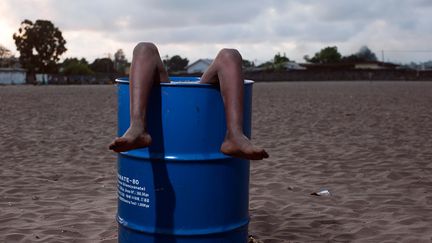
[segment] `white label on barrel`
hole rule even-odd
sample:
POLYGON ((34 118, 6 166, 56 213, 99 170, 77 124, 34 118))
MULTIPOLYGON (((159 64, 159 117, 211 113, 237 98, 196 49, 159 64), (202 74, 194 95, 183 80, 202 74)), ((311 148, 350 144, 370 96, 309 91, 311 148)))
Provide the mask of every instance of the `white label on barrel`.
POLYGON ((145 186, 141 186, 139 180, 135 178, 132 178, 118 174, 118 194, 119 200, 127 204, 128 204, 145 208, 149 208, 150 206, 149 194, 146 191, 145 186))

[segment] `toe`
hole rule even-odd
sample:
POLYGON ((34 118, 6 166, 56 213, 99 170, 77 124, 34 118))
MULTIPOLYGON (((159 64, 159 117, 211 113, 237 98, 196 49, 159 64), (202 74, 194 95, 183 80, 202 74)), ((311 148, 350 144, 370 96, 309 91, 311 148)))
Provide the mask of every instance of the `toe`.
POLYGON ((263 158, 269 158, 269 155, 264 149, 262 154, 263 156, 263 158))
POLYGON ((256 160, 261 160, 265 158, 268 158, 269 157, 267 153, 264 149, 256 147, 254 147, 253 151, 254 152, 250 154, 249 159, 256 160))
POLYGON ((114 151, 117 152, 122 152, 122 149, 126 146, 128 142, 126 138, 122 137, 118 137, 120 138, 116 138, 109 146, 109 149, 114 151))
POLYGON ((110 146, 108 146, 111 151, 115 146, 115 143, 118 138, 117 136, 109 145, 110 146))

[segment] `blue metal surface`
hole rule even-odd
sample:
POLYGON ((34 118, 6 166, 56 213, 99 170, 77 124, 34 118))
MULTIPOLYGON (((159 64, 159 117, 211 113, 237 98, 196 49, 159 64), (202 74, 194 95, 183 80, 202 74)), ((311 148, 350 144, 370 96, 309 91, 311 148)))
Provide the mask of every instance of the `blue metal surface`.
MULTIPOLYGON (((195 77, 170 77, 172 82, 156 85, 152 90, 149 100, 147 119, 148 129, 153 141, 151 147, 120 153, 118 157, 118 202, 119 242, 170 243, 221 243, 225 242, 246 243, 248 235, 247 228, 249 220, 248 209, 249 161, 229 157, 219 151, 225 135, 226 127, 224 108, 218 86, 196 83, 199 79, 195 77)), ((118 135, 122 135, 129 126, 129 87, 127 79, 118 79, 118 135)), ((252 81, 245 81, 244 131, 248 137, 251 132, 251 113, 252 81)))

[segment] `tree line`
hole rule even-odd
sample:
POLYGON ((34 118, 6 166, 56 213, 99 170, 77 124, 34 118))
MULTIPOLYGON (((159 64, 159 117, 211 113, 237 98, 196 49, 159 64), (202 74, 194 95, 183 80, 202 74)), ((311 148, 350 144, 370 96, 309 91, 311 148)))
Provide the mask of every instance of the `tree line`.
MULTIPOLYGON (((60 73, 66 75, 91 75, 97 73, 112 73, 120 75, 125 75, 130 64, 121 48, 116 51, 113 58, 109 57, 99 58, 90 63, 84 58, 67 58, 60 62, 60 57, 67 51, 66 42, 59 28, 55 26, 50 20, 37 20, 33 22, 29 20, 24 20, 21 24, 18 30, 13 36, 17 49, 20 54, 19 58, 19 62, 23 68, 27 69, 28 76, 28 80, 33 81, 36 73, 60 73)), ((342 56, 338 51, 337 46, 330 46, 322 49, 311 57, 307 55, 303 57, 306 62, 319 64, 347 62, 378 61, 376 55, 366 46, 361 47, 359 51, 353 54, 346 56, 342 56)), ((247 60, 242 61, 245 68, 252 68, 256 67, 271 70, 276 70, 285 69, 285 63, 292 61, 284 54, 278 53, 274 55, 273 59, 256 66, 254 62, 247 60)), ((166 56, 162 58, 165 66, 170 73, 174 73, 184 71, 189 63, 189 60, 178 55, 171 56, 173 57, 166 56)), ((14 59, 11 51, 0 45, 0 67, 14 66, 14 59)))
MULTIPOLYGON (((25 19, 21 24, 16 33, 12 36, 15 42, 17 50, 20 54, 18 59, 12 55, 12 52, 0 44, 0 67, 16 67, 21 66, 27 70, 27 79, 30 83, 35 81, 35 75, 38 73, 73 75, 92 75, 98 73, 106 73, 120 75, 125 75, 130 65, 122 49, 118 49, 115 53, 113 57, 96 58, 91 64, 84 58, 67 58, 60 62, 60 57, 67 51, 66 42, 59 28, 54 25, 50 20, 36 20, 35 22, 25 19)), ((163 60, 165 66, 171 72, 177 72, 185 69, 189 62, 188 58, 183 58, 177 55, 171 57, 165 56, 163 60)))

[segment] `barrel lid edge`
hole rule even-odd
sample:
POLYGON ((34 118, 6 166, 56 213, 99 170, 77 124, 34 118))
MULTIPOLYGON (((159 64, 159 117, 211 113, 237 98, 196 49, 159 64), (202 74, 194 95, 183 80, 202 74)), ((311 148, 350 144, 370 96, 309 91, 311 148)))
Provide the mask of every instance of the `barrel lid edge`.
MULTIPOLYGON (((171 80, 171 82, 169 83, 160 83, 161 86, 212 86, 212 84, 208 84, 200 83, 197 82, 201 79, 198 77, 170 77, 170 79, 180 78, 184 78, 184 80, 191 80, 189 81, 177 81, 171 80)), ((120 78, 116 78, 115 81, 116 83, 123 84, 129 84, 129 79, 126 77, 122 77, 120 78)), ((244 82, 245 85, 249 85, 254 83, 254 81, 252 80, 245 79, 244 82)))
POLYGON ((175 162, 176 161, 180 162, 185 161, 211 161, 229 159, 235 159, 232 157, 228 156, 221 153, 196 154, 191 153, 177 154, 150 154, 147 152, 145 152, 137 150, 132 150, 130 151, 122 152, 119 154, 126 157, 130 157, 140 159, 158 160, 171 161, 175 162))

